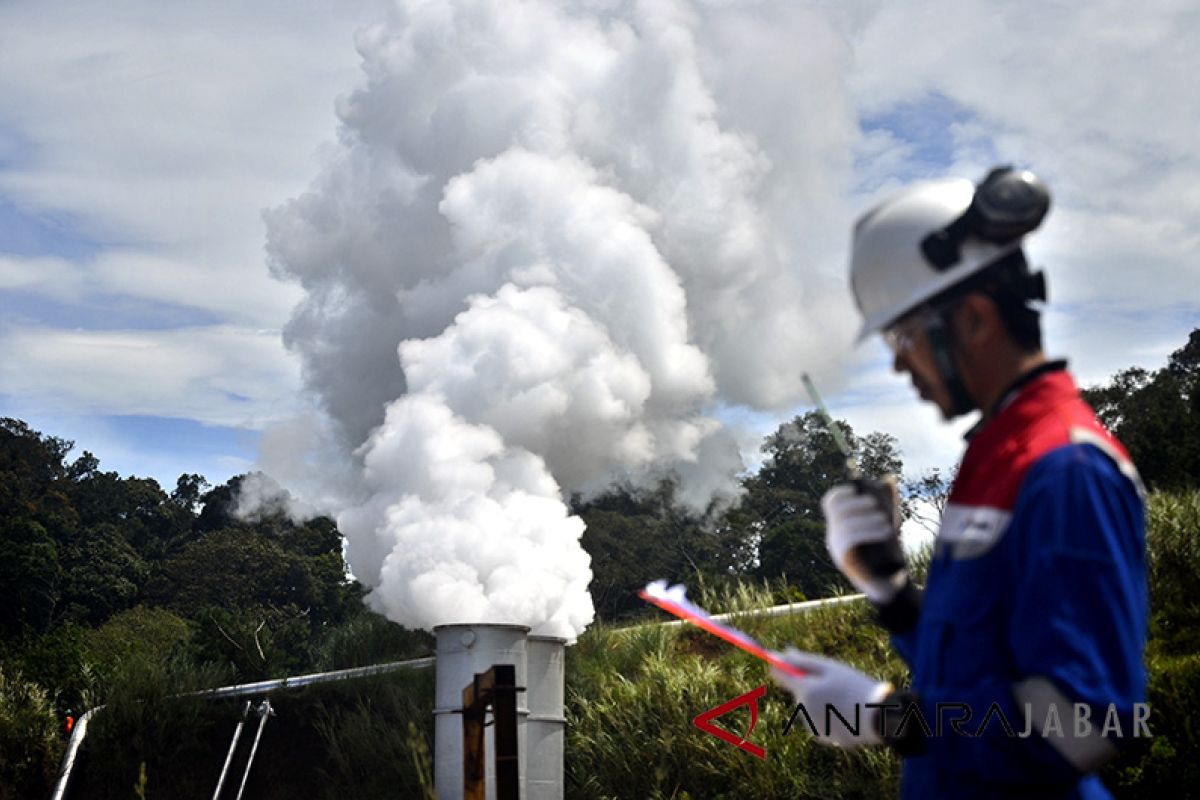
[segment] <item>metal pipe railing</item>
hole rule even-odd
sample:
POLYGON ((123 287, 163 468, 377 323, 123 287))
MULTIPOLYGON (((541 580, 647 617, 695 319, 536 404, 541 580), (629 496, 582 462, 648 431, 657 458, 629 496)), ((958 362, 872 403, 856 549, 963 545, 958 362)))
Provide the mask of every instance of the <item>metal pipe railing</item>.
MULTIPOLYGON (((339 680, 344 680, 383 674, 404 669, 419 669, 432 666, 436 660, 433 656, 397 662, 304 675, 183 693, 176 697, 198 696, 207 699, 220 699, 268 692, 339 680)), ((89 723, 94 715, 105 706, 101 705, 87 711, 74 726, 55 785, 51 800, 65 800, 79 750, 85 738, 89 723)))
MULTIPOLYGON (((824 607, 838 605, 866 599, 865 594, 854 594, 779 605, 758 609, 749 609, 710 615, 712 619, 724 622, 735 618, 747 616, 779 616, 795 613, 803 613, 824 607)), ((653 626, 673 627, 693 624, 683 619, 673 619, 674 620, 644 622, 614 629, 614 633, 626 633, 653 626)))
POLYGON ((101 705, 89 710, 81 716, 74 726, 70 737, 51 800, 63 800, 76 760, 78 752, 84 740, 89 723, 94 715, 105 706, 101 705))
POLYGON ((261 737, 269 716, 274 716, 274 712, 270 705, 269 699, 264 699, 257 710, 260 716, 259 725, 249 754, 240 786, 235 800, 242 800, 244 791, 252 765, 255 759, 261 737))
MULTIPOLYGON (((859 593, 849 595, 785 604, 759 609, 750 609, 711 615, 713 619, 720 621, 727 621, 733 618, 743 616, 779 616, 792 613, 805 612, 823 607, 837 605, 864 599, 867 595, 859 593)), ((670 620, 658 624, 666 626, 675 626, 690 624, 683 620, 670 620)))
POLYGON ((242 717, 236 725, 233 737, 215 790, 213 795, 212 800, 218 800, 221 790, 223 786, 246 719, 252 706, 252 702, 248 700, 244 707, 242 717))
POLYGON ((431 656, 406 661, 295 676, 243 684, 237 684, 213 689, 199 690, 182 694, 178 696, 201 696, 207 699, 217 699, 255 694, 299 687, 326 682, 351 679, 387 673, 403 669, 417 669, 433 666, 437 658, 431 656))

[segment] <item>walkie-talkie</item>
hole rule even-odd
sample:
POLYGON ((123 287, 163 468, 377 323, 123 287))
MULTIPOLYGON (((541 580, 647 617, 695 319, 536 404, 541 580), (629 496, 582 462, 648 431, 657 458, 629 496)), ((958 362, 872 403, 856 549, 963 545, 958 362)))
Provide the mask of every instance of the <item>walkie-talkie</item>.
POLYGON ((868 495, 874 498, 897 532, 896 536, 884 542, 867 543, 858 546, 852 551, 871 575, 890 576, 907 566, 899 536, 898 491, 894 480, 883 481, 863 476, 858 466, 857 459, 845 439, 839 427, 827 410, 809 376, 806 372, 801 376, 808 392, 836 445, 845 458, 846 479, 854 485, 858 493, 868 495))

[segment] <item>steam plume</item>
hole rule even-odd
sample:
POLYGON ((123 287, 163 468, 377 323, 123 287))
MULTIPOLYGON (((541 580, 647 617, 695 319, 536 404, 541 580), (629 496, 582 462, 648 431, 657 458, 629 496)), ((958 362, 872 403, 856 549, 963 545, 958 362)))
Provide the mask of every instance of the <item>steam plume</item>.
POLYGON ((577 541, 584 527, 563 505, 564 492, 597 492, 617 479, 644 483, 672 473, 681 481, 680 501, 697 510, 734 498, 741 461, 733 438, 713 415, 722 406, 782 408, 799 398, 799 364, 821 364, 815 344, 847 326, 840 286, 827 296, 816 273, 801 286, 799 261, 817 265, 840 243, 842 210, 833 206, 854 122, 839 93, 843 47, 820 18, 784 2, 731 6, 721 4, 467 0, 450 3, 407 0, 357 38, 366 77, 363 87, 338 103, 342 138, 309 192, 267 213, 272 270, 307 290, 285 334, 325 415, 304 446, 313 467, 297 470, 293 437, 269 436, 264 465, 309 501, 336 510, 354 574, 372 589, 368 602, 405 624, 426 626, 453 621, 516 621, 547 633, 577 635, 592 618, 589 562, 577 541), (805 118, 804 105, 821 107, 821 119, 805 118))

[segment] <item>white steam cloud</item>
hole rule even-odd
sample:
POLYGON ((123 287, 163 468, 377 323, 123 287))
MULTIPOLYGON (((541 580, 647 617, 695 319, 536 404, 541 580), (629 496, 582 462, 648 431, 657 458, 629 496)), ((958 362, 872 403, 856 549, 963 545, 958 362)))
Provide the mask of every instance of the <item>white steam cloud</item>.
MULTIPOLYGON (((597 492, 617 479, 645 483, 671 473, 681 481, 681 501, 696 510, 734 498, 741 462, 735 439, 713 415, 722 407, 783 408, 800 398, 799 373, 828 363, 819 346, 851 326, 841 279, 822 280, 818 266, 831 269, 847 225, 838 198, 856 126, 840 87, 845 48, 820 17, 784 2, 735 5, 674 2, 400 1, 387 20, 359 34, 365 86, 340 102, 341 138, 309 192, 267 213, 272 269, 307 290, 285 334, 326 417, 300 436, 271 434, 264 449, 264 466, 307 501, 336 511, 353 573, 370 588, 369 603, 403 623, 422 626, 465 621, 520 622, 543 632, 575 636, 592 620, 589 559, 578 544, 584 526, 564 505, 565 492, 597 492)), ((256 480, 264 499, 280 503, 278 489, 256 480)))

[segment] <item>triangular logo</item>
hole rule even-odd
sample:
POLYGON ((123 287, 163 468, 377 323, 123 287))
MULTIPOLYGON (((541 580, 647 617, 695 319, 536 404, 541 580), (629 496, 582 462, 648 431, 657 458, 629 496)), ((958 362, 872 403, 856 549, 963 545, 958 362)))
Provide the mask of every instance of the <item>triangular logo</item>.
POLYGON ((699 729, 733 745, 760 759, 766 759, 765 749, 747 740, 756 725, 758 716, 757 702, 765 693, 766 685, 764 684, 719 706, 704 712, 694 718, 693 723, 699 729), (713 720, 743 705, 749 705, 751 716, 750 724, 745 737, 739 737, 712 724, 713 720))

